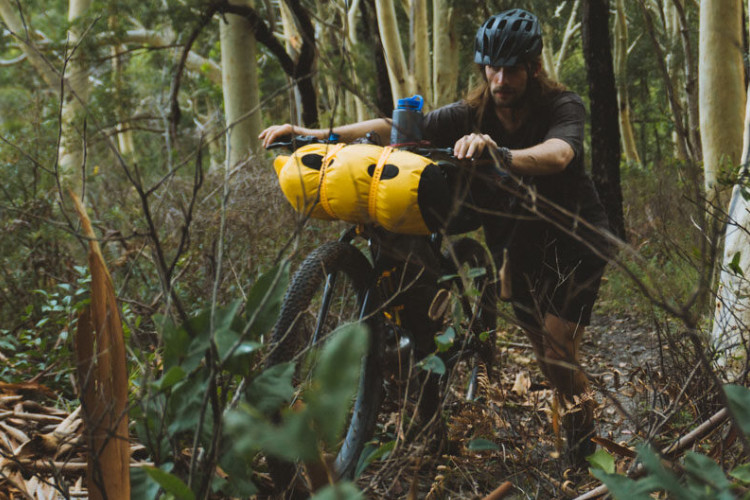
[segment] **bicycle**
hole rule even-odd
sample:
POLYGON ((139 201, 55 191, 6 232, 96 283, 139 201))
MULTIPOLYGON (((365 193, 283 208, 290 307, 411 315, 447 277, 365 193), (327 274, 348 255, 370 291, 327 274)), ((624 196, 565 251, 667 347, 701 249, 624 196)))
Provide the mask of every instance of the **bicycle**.
MULTIPOLYGON (((451 242, 438 232, 425 236, 396 234, 372 225, 358 225, 350 228, 338 240, 322 244, 305 258, 294 275, 282 304, 280 315, 271 335, 271 348, 266 366, 299 359, 302 353, 325 340, 326 335, 345 322, 357 321, 367 325, 370 337, 369 349, 363 359, 358 391, 351 407, 349 420, 339 448, 335 452, 332 469, 337 478, 351 478, 365 445, 374 434, 379 410, 383 399, 385 379, 397 379, 406 371, 405 367, 438 358, 446 368, 446 373, 462 360, 474 362, 465 397, 473 399, 477 386, 478 360, 491 367, 493 352, 494 334, 496 315, 492 260, 483 246, 473 238, 465 237, 451 242), (457 337, 436 352, 435 334, 447 331, 449 307, 455 299, 462 324, 451 325, 457 337)), ((439 409, 439 392, 448 380, 427 371, 419 412, 429 416, 439 409)), ((296 465, 268 458, 269 471, 277 487, 295 483, 296 465)), ((429 148, 414 148, 418 154, 451 158, 452 150, 429 148)), ((437 162, 446 175, 461 176, 462 169, 450 161, 441 160, 437 162)), ((278 143, 278 147, 293 147, 314 142, 314 138, 296 137, 291 141, 278 143)), ((298 372, 294 380, 301 385, 306 375, 298 372)))

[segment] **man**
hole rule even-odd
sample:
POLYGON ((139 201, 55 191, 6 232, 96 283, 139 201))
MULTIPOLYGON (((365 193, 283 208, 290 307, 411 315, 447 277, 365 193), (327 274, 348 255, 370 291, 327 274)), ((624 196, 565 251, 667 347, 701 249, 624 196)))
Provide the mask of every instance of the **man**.
MULTIPOLYGON (((480 207, 486 240, 499 268, 506 254, 509 258, 514 313, 533 345, 542 371, 556 391, 557 401, 563 410, 569 456, 575 465, 583 465, 585 456, 593 452, 594 402, 587 394, 587 379, 579 368, 578 353, 585 328, 588 324, 606 262, 607 244, 602 232, 607 229, 607 219, 592 182, 585 172, 583 144, 585 111, 581 98, 547 77, 541 63, 542 39, 539 21, 532 13, 515 8, 490 17, 478 30, 475 42, 475 61, 482 71, 483 81, 463 100, 426 114, 423 137, 439 147, 453 146, 456 158, 476 158, 488 149, 495 152, 502 170, 509 171, 519 182, 514 190, 516 199, 512 213, 508 213, 508 193, 501 187, 500 176, 495 174, 496 182, 477 182, 472 188, 473 202, 480 207)), ((371 131, 388 138, 391 123, 383 118, 334 128, 344 141, 351 141, 371 131)), ((297 128, 287 124, 266 129, 260 136, 266 146, 281 134, 298 133, 327 137, 329 130, 297 128)))

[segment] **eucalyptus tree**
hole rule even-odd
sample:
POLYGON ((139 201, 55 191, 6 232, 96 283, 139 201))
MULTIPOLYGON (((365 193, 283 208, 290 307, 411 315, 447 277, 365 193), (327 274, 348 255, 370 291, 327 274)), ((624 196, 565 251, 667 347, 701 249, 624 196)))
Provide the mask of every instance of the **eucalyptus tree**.
MULTIPOLYGON (((689 36, 690 30, 686 29, 683 5, 677 0, 666 0, 655 2, 637 1, 642 16, 645 33, 651 41, 652 53, 662 80, 667 102, 672 115, 672 124, 677 157, 695 163, 701 160, 701 147, 696 131, 694 122, 697 105, 693 76, 695 67, 689 36), (684 62, 684 71, 670 72, 670 68, 676 68, 675 61, 678 54, 684 62), (682 23, 679 29, 681 43, 675 43, 675 31, 669 27, 678 25, 674 23, 682 23), (671 11, 682 15, 677 17, 664 14, 671 11), (689 91, 683 93, 683 87, 689 91)), ((701 2, 701 12, 704 7, 701 2)))
MULTIPOLYGON (((724 363, 732 363, 740 347, 747 348, 750 323, 750 196, 748 189, 748 166, 750 160, 750 100, 745 97, 742 43, 742 3, 738 0, 705 0, 701 3, 700 58, 700 92, 701 134, 703 141, 706 196, 717 204, 721 202, 719 177, 741 165, 737 174, 729 205, 724 247, 724 254, 717 295, 712 337, 724 363), (742 117, 743 101, 745 110, 742 117)), ((740 358, 740 365, 745 366, 747 354, 747 349, 740 358)))
POLYGON ((441 106, 449 103, 456 99, 458 87, 458 77, 457 73, 459 57, 459 41, 455 17, 459 15, 460 7, 450 0, 433 0, 433 27, 432 64, 433 68, 432 79, 432 102, 435 107, 441 106))
POLYGON ((628 52, 628 23, 624 0, 616 0, 614 26, 614 46, 613 53, 615 78, 619 111, 619 124, 623 150, 626 161, 630 163, 640 165, 641 161, 638 152, 631 120, 631 110, 629 100, 627 64, 628 52))
MULTIPOLYGON (((258 136, 261 130, 261 121, 255 40, 252 27, 247 19, 233 14, 228 14, 220 22, 222 74, 222 90, 226 122, 227 137, 226 144, 227 149, 226 156, 228 165, 233 166, 247 158, 250 153, 257 151, 259 147, 258 136)), ((253 6, 250 2, 239 2, 235 3, 253 6)))
POLYGON ((703 151, 705 186, 706 194, 709 200, 714 200, 720 188, 719 177, 739 164, 742 145, 743 116, 745 97, 742 30, 742 5, 740 0, 703 0, 700 7, 699 82, 700 114, 700 126, 703 151))
POLYGON ((568 16, 568 20, 562 33, 562 38, 559 47, 556 52, 553 48, 550 35, 557 29, 552 27, 549 23, 545 25, 547 33, 545 36, 546 40, 543 49, 543 58, 545 68, 549 76, 555 80, 560 80, 561 69, 565 59, 569 54, 571 46, 575 37, 580 34, 581 26, 579 12, 581 0, 576 0, 573 2, 561 2, 555 12, 557 18, 562 13, 570 3, 568 16))

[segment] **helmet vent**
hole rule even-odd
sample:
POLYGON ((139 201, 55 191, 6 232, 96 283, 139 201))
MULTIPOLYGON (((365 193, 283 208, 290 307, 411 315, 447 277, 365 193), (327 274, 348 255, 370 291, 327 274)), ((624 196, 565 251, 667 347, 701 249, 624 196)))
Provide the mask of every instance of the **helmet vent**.
POLYGON ((479 64, 499 67, 504 66, 513 66, 520 63, 530 61, 541 54, 543 45, 542 40, 541 26, 536 16, 522 9, 513 9, 492 16, 481 26, 477 32, 475 40, 475 54, 474 61, 479 64))

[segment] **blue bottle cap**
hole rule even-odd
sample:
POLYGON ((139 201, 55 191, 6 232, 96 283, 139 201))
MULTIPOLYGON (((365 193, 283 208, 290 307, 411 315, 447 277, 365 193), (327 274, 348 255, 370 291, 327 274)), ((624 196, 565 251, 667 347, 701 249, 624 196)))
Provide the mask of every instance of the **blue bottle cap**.
POLYGON ((421 111, 424 103, 423 97, 417 94, 409 98, 404 98, 398 99, 397 104, 397 109, 404 109, 417 111, 421 111))

